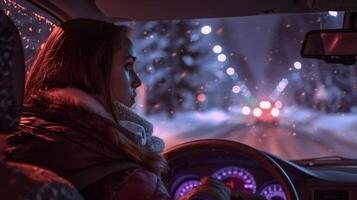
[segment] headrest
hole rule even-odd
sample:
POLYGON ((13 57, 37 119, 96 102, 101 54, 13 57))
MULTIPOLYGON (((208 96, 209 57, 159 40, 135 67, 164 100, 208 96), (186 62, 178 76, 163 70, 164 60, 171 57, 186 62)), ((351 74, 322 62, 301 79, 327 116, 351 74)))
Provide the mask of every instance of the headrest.
POLYGON ((18 31, 16 27, 12 22, 10 18, 0 11, 0 133, 10 133, 16 129, 18 125, 22 102, 24 89, 25 63, 23 49, 20 37, 18 31))

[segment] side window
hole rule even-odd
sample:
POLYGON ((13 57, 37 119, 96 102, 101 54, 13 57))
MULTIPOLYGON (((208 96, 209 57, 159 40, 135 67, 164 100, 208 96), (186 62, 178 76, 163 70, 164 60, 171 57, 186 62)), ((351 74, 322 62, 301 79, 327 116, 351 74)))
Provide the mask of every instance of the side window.
POLYGON ((30 59, 36 52, 37 50, 46 39, 53 29, 59 22, 48 13, 26 0, 0 0, 0 7, 5 13, 5 14, 11 18, 17 27, 20 33, 22 40, 26 60, 30 59))

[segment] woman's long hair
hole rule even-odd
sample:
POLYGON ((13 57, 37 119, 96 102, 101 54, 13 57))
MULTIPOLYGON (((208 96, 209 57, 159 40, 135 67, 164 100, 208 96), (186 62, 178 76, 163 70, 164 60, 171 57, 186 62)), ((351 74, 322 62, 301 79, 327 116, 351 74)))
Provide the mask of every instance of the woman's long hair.
MULTIPOLYGON (((95 97, 103 97, 98 99, 101 103, 116 120, 111 99, 110 86, 110 82, 113 53, 121 49, 122 40, 128 38, 129 28, 125 26, 116 26, 110 23, 95 20, 85 19, 75 19, 64 23, 60 26, 55 28, 34 58, 26 78, 24 104, 30 103, 32 96, 40 91, 44 91, 59 88, 77 88, 95 97)), ((128 157, 152 171, 157 173, 164 169, 166 164, 163 158, 159 155, 155 154, 149 150, 138 145, 127 138, 123 134, 109 133, 108 138, 128 157)))

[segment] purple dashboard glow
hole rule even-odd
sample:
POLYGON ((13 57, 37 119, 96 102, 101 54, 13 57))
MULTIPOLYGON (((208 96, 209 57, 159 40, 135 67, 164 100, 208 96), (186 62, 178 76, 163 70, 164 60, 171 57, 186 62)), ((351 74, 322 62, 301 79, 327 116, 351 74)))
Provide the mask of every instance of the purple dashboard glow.
POLYGON ((276 184, 272 184, 265 187, 264 188, 260 193, 260 195, 265 196, 267 200, 287 200, 286 196, 281 186, 282 185, 276 184))
POLYGON ((244 169, 237 167, 225 167, 215 172, 212 176, 212 177, 217 179, 220 180, 225 183, 226 186, 232 190, 237 191, 242 191, 255 193, 256 191, 256 182, 252 174, 251 174, 247 171, 244 169))
POLYGON ((176 188, 175 197, 178 198, 183 196, 190 191, 195 187, 196 187, 201 184, 199 180, 190 180, 186 181, 179 185, 177 189, 176 188))

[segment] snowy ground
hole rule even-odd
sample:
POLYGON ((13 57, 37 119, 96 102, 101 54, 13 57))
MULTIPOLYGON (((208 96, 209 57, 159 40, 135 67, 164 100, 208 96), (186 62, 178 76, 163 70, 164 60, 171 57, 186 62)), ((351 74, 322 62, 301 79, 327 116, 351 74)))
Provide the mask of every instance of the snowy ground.
MULTIPOLYGON (((154 134, 164 139, 166 145, 166 149, 178 144, 188 141, 192 140, 193 138, 184 138, 180 136, 183 133, 199 131, 203 128, 208 130, 212 130, 223 125, 227 123, 232 123, 232 121, 237 120, 237 123, 243 123, 243 117, 235 113, 230 113, 224 112, 220 110, 212 110, 205 112, 191 112, 181 113, 177 114, 174 118, 170 119, 164 114, 152 116, 148 117, 148 120, 154 124, 154 134)), ((206 132, 201 134, 194 134, 197 136, 193 139, 197 139, 211 138, 206 132)))
POLYGON ((328 114, 297 107, 291 107, 284 110, 281 117, 281 123, 284 123, 292 125, 303 125, 307 128, 312 128, 316 132, 320 131, 321 132, 329 132, 334 133, 337 137, 355 142, 357 147, 357 114, 355 113, 328 114))
POLYGON ((242 142, 247 144, 270 152, 279 156, 291 159, 298 159, 312 157, 334 155, 339 155, 349 157, 356 157, 355 152, 357 148, 357 114, 328 114, 297 107, 288 107, 280 115, 278 127, 262 127, 258 125, 249 125, 245 116, 236 112, 234 113, 224 112, 220 110, 213 110, 199 113, 195 112, 181 113, 172 119, 167 118, 163 115, 151 116, 147 118, 154 124, 155 128, 154 134, 164 139, 166 143, 166 149, 178 144, 191 140, 207 138, 228 139, 242 142))

